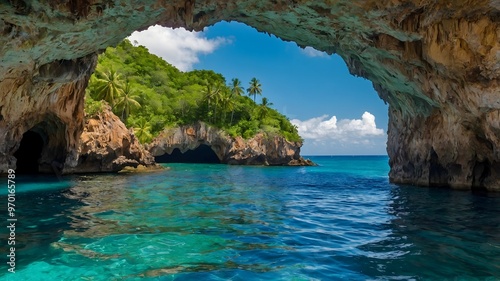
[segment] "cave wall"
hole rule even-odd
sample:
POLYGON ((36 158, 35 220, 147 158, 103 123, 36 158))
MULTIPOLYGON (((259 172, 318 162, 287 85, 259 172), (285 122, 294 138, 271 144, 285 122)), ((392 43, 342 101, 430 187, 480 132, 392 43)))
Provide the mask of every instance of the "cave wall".
POLYGON ((30 129, 38 130, 49 137, 40 161, 40 171, 47 172, 52 172, 52 160, 72 165, 76 160, 78 143, 83 127, 84 114, 83 110, 85 90, 90 76, 96 64, 97 56, 93 53, 86 56, 69 60, 59 60, 37 67, 33 65, 20 68, 10 68, 0 81, 0 171, 4 173, 7 169, 16 167, 16 160, 13 154, 19 147, 23 134, 30 129))
POLYGON ((390 179, 394 182, 427 185, 449 185, 455 188, 482 188, 500 191, 499 163, 500 127, 500 2, 493 0, 335 0, 213 1, 178 0, 158 1, 19 1, 0 1, 0 172, 15 164, 12 156, 24 132, 40 121, 48 111, 65 122, 68 149, 67 166, 76 163, 72 156, 83 123, 81 102, 87 79, 95 64, 95 52, 117 43, 136 29, 142 29, 156 23, 172 27, 182 26, 198 30, 222 20, 237 20, 303 46, 312 46, 316 49, 338 54, 344 59, 352 74, 362 76, 372 81, 381 98, 389 104, 388 152, 391 166, 390 179))
MULTIPOLYGON (((57 116, 50 114, 43 117, 43 121, 37 124, 27 132, 34 132, 43 138, 43 146, 40 157, 38 171, 41 173, 54 173, 57 171, 54 171, 55 166, 59 167, 65 162, 69 149, 67 142, 66 133, 67 131, 66 124, 60 120, 57 116)), ((16 165, 19 169, 18 163, 16 161, 16 165)))

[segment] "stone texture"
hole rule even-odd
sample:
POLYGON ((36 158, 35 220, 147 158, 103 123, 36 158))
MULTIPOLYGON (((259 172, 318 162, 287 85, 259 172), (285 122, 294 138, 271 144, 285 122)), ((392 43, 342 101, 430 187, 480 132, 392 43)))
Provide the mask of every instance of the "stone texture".
POLYGON ((86 119, 85 125, 80 140, 78 151, 77 163, 75 167, 65 167, 63 173, 84 173, 107 172, 116 172, 121 170, 125 167, 152 166, 156 165, 152 156, 139 142, 131 130, 128 130, 121 120, 117 116, 113 114, 110 107, 106 106, 104 111, 86 119))
MULTIPOLYGON (((52 172, 52 161, 63 163, 68 167, 76 165, 78 143, 84 124, 83 100, 88 79, 97 61, 94 54, 68 61, 74 67, 69 67, 64 70, 60 68, 52 77, 49 71, 50 66, 46 65, 40 75, 34 65, 17 68, 12 68, 0 78, 0 172, 4 172, 9 168, 16 168, 16 159, 12 156, 18 148, 24 133, 29 130, 35 131, 44 137, 45 143, 40 162, 40 171, 52 172), (32 72, 36 70, 38 74, 32 72)), ((58 65, 57 61, 48 65, 58 65)), ((2 70, 3 60, 0 67, 2 70)))
POLYGON ((189 150, 194 150, 203 144, 209 146, 215 153, 222 163, 240 165, 291 165, 295 166, 314 165, 311 161, 303 159, 300 155, 300 148, 303 144, 299 142, 290 142, 279 136, 267 137, 261 133, 246 141, 241 137, 230 137, 224 131, 210 126, 203 122, 199 122, 193 125, 177 127, 165 130, 148 145, 146 147, 153 156, 161 156, 165 154, 171 154, 175 149, 179 149, 182 154, 189 150))
POLYGON ((392 182, 426 185, 444 185, 456 188, 500 190, 500 130, 498 120, 500 113, 500 2, 496 0, 328 0, 222 1, 218 0, 116 1, 17 1, 0 1, 0 156, 0 172, 15 165, 14 153, 24 132, 43 122, 57 123, 60 146, 65 148, 66 165, 76 165, 75 159, 78 137, 83 127, 82 99, 87 78, 94 65, 94 53, 118 42, 133 31, 157 24, 173 27, 182 26, 198 30, 222 20, 237 20, 303 46, 311 46, 330 53, 338 53, 346 62, 352 74, 370 79, 382 99, 389 104, 388 152, 391 166, 390 178, 392 182))

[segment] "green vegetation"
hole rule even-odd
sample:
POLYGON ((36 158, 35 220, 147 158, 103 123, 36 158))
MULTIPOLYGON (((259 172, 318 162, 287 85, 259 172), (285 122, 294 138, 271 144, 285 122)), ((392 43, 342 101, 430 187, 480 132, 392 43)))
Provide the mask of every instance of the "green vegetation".
POLYGON ((98 112, 102 112, 104 108, 104 105, 102 101, 95 101, 88 93, 85 98, 85 113, 90 116, 97 114, 98 112))
POLYGON ((260 104, 255 103, 256 95, 262 95, 262 84, 254 77, 247 90, 248 96, 244 96, 244 90, 239 79, 235 77, 228 86, 225 79, 222 75, 209 70, 196 70, 188 72, 182 72, 157 56, 150 54, 144 46, 135 47, 126 39, 115 48, 109 48, 99 56, 97 69, 90 79, 86 97, 85 110, 87 114, 94 114, 103 109, 102 101, 109 103, 115 114, 121 118, 128 128, 132 127, 141 142, 148 142, 165 128, 193 123, 197 121, 203 121, 224 130, 233 136, 241 136, 249 138, 262 131, 270 136, 280 135, 291 141, 302 141, 296 129, 285 116, 271 108, 272 105, 265 96, 260 104))
POLYGON ((249 96, 254 96, 254 103, 255 101, 256 95, 262 95, 262 91, 260 82, 254 77, 255 78, 252 78, 250 82, 250 86, 247 90, 249 96))
POLYGON ((117 98, 116 103, 116 107, 119 112, 121 112, 121 119, 125 121, 126 121, 131 111, 137 109, 141 107, 140 103, 138 102, 139 96, 131 89, 130 85, 131 84, 127 81, 124 88, 123 89, 120 96, 117 98))

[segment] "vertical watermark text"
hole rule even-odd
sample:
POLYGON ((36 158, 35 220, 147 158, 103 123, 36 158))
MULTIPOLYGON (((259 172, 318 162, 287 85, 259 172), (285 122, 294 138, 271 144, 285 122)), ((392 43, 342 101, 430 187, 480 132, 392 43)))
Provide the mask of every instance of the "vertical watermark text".
POLYGON ((15 253, 16 249, 15 245, 16 243, 16 221, 17 223, 15 204, 16 199, 15 195, 16 193, 15 170, 9 168, 8 172, 7 187, 8 191, 7 202, 7 209, 8 213, 7 222, 7 229, 9 230, 8 243, 7 241, 9 254, 7 256, 8 261, 6 262, 9 266, 8 271, 15 274, 16 257, 15 253))

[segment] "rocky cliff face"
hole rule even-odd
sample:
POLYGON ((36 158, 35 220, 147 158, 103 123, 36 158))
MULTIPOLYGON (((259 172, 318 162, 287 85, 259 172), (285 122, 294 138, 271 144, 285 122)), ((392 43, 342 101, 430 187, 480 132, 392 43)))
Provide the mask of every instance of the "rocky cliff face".
POLYGON ((56 136, 45 140, 41 161, 50 162, 49 147, 57 147, 68 166, 75 165, 77 139, 83 127, 82 111, 83 89, 95 62, 94 53, 118 42, 134 30, 145 28, 152 24, 199 29, 222 20, 236 20, 291 41, 342 56, 352 73, 370 79, 382 99, 390 105, 389 114, 388 150, 391 168, 390 179, 394 182, 427 185, 447 185, 457 188, 500 190, 500 4, 494 0, 356 0, 316 1, 290 0, 264 1, 222 0, 112 1, 20 1, 0 2, 0 172, 16 164, 15 153, 25 132, 31 130, 56 136))
POLYGON ((154 157, 141 145, 131 130, 128 130, 121 120, 117 116, 113 114, 110 107, 106 106, 104 111, 96 115, 86 119, 85 124, 78 149, 77 163, 75 167, 65 167, 63 173, 84 173, 107 172, 116 172, 121 170, 125 167, 136 167, 140 165, 147 166, 155 166, 154 157))
POLYGON ((181 153, 185 153, 189 151, 194 151, 202 145, 210 147, 217 157, 220 163, 243 165, 314 165, 311 161, 303 159, 300 155, 300 148, 303 144, 296 142, 290 142, 281 137, 267 137, 261 133, 250 139, 245 140, 241 137, 230 137, 224 131, 210 126, 202 122, 199 122, 193 125, 168 129, 163 132, 150 143, 146 148, 150 151, 152 155, 157 157, 165 155, 172 155, 176 148, 181 153))

